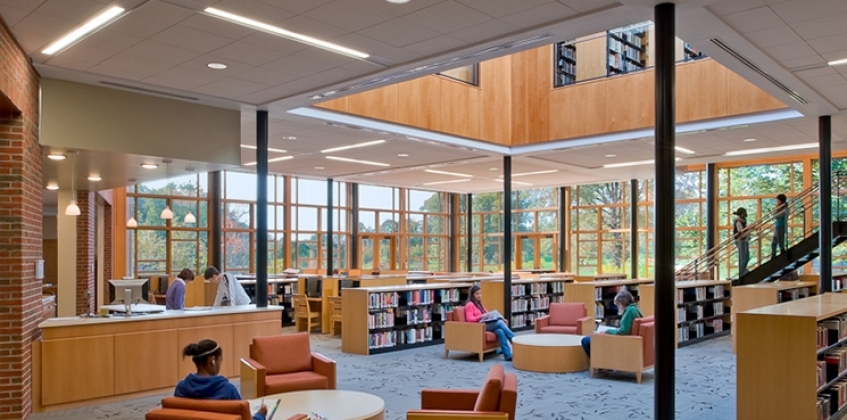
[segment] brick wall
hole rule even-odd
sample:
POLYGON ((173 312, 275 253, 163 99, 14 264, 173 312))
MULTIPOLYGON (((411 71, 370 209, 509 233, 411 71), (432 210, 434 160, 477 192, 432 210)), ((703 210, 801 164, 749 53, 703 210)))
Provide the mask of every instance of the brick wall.
POLYGON ((32 411, 32 342, 41 336, 37 326, 41 319, 41 282, 34 279, 35 261, 42 258, 42 202, 41 191, 42 181, 41 150, 38 137, 38 100, 39 76, 3 22, 0 18, 0 92, 19 112, 4 110, 0 117, 0 420, 13 419, 26 419, 32 411))
POLYGON ((96 258, 96 219, 97 207, 95 197, 96 192, 84 191, 76 191, 76 202, 81 212, 76 221, 76 254, 77 258, 76 269, 76 314, 96 313, 95 293, 96 281, 96 271, 94 266, 96 258))

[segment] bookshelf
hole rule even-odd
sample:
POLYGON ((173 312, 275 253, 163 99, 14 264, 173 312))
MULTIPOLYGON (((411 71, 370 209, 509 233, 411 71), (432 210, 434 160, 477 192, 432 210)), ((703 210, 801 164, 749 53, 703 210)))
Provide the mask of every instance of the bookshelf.
POLYGON ((842 414, 847 406, 844 400, 847 373, 844 346, 847 329, 847 294, 829 293, 806 298, 736 313, 737 349, 737 420, 771 419, 824 420, 842 414), (825 404, 829 405, 829 413, 822 412, 825 404), (841 400, 830 395, 842 395, 841 400), (819 362, 824 362, 821 370, 819 362))
POLYGON ((607 32, 607 48, 608 52, 607 75, 613 75, 624 74, 643 70, 646 66, 647 52, 647 38, 645 28, 643 26, 636 28, 620 28, 611 30, 607 32))
MULTIPOLYGON (((523 279, 513 279, 511 283, 512 287, 511 294, 512 298, 511 317, 509 321, 510 328, 514 331, 533 329, 535 319, 548 314, 550 302, 564 302, 564 284, 573 281, 573 277, 558 276, 554 279, 531 278, 523 279)), ((504 301, 504 280, 486 280, 479 283, 482 293, 483 305, 489 310, 497 309, 500 313, 505 314, 504 301)))
MULTIPOLYGON (((676 300, 677 346, 682 347, 705 340, 729 334, 731 323, 730 305, 734 305, 734 292, 729 281, 704 280, 676 281, 676 300)), ((640 308, 644 316, 655 315, 655 284, 641 286, 641 303, 640 308)))
POLYGON ((342 312, 344 320, 342 331, 342 352, 369 355, 443 343, 442 328, 446 315, 454 306, 462 305, 467 298, 471 283, 431 283, 416 285, 369 287, 345 289, 342 295, 342 312))
POLYGON ((560 87, 576 83, 577 79, 576 57, 577 53, 576 44, 572 41, 557 43, 554 46, 554 64, 555 68, 554 75, 554 87, 560 87))
MULTIPOLYGON (((818 294, 818 281, 777 281, 734 287, 732 293, 732 319, 736 319, 736 314, 742 312, 761 307, 773 305, 779 303, 791 301, 816 295, 818 294)), ((737 335, 734 324, 732 327, 733 352, 736 352, 737 340, 737 335)))
POLYGON ((622 287, 626 287, 639 302, 640 298, 640 290, 643 285, 653 283, 653 279, 634 279, 630 280, 608 280, 566 283, 564 287, 564 302, 581 302, 585 303, 588 313, 594 312, 596 321, 604 325, 618 326, 621 314, 617 314, 617 309, 613 303, 614 296, 622 287))

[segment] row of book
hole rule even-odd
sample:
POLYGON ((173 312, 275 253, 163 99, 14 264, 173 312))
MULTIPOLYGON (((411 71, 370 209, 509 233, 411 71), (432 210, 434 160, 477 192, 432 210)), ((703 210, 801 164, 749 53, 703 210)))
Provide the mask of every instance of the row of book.
POLYGON ((551 298, 546 296, 540 297, 532 297, 515 299, 511 302, 512 312, 521 312, 531 310, 548 310, 551 302, 551 298))
POLYGON ((572 60, 576 60, 576 48, 574 44, 565 44, 563 43, 558 45, 558 52, 559 56, 572 60))
POLYGON ((462 301, 461 293, 460 289, 456 288, 457 289, 439 289, 439 296, 440 302, 445 303, 458 303, 462 301))
POLYGON ((618 314, 617 306, 611 305, 607 308, 603 302, 598 302, 595 306, 595 318, 599 319, 603 319, 609 316, 614 316, 618 314))
POLYGON ((513 315, 511 318, 510 325, 513 328, 520 328, 530 326, 534 326, 535 320, 542 316, 546 316, 548 314, 541 312, 537 313, 529 313, 513 315))
POLYGON ((406 325, 410 325, 423 324, 432 322, 432 313, 431 308, 427 307, 423 307, 421 308, 413 308, 403 311, 399 314, 401 318, 405 318, 406 325))
POLYGON ((411 328, 399 331, 394 331, 376 332, 369 334, 369 349, 375 349, 410 344, 424 343, 433 340, 433 331, 432 327, 425 327, 423 328, 411 328))
POLYGON ((692 339, 703 337, 705 334, 705 322, 694 322, 692 323, 678 327, 678 341, 681 342, 686 341, 692 339))
POLYGON ((414 290, 404 292, 405 301, 407 305, 413 305, 432 304, 435 300, 435 290, 414 290))
POLYGON ((823 398, 824 402, 820 404, 820 409, 818 412, 819 418, 826 419, 842 409, 847 403, 847 379, 843 379, 837 381, 818 394, 819 399, 823 398), (829 412, 826 412, 826 401, 828 398, 829 412))
POLYGON ((383 293, 370 293, 368 296, 368 309, 376 309, 397 307, 399 304, 399 294, 396 292, 387 292, 383 293))
POLYGON ((826 350, 823 354, 819 356, 819 361, 825 362, 826 368, 826 382, 832 381, 847 371, 847 347, 834 347, 826 350))
POLYGON ((842 314, 819 322, 816 329, 817 347, 819 349, 834 345, 839 342, 847 338, 847 314, 842 314))
POLYGON ((778 293, 777 298, 778 302, 785 302, 799 299, 809 297, 810 293, 808 287, 801 288, 787 290, 783 290, 778 293))
POLYGON ((395 315, 391 312, 378 312, 380 313, 368 314, 368 329, 383 328, 389 328, 395 326, 395 315))
POLYGON ((816 410, 817 414, 816 415, 816 420, 829 420, 831 417, 831 404, 830 399, 828 395, 818 395, 817 399, 816 410))
POLYGON ((611 31, 609 32, 612 37, 610 37, 610 41, 620 39, 637 47, 642 47, 642 40, 643 32, 629 31, 624 30, 622 31, 611 31))

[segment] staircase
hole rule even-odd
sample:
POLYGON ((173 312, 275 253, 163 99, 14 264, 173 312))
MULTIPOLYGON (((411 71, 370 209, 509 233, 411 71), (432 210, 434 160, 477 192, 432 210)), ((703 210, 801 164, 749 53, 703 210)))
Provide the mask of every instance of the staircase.
MULTIPOLYGON (((817 216, 819 211, 819 188, 815 185, 788 200, 788 215, 787 242, 786 251, 770 259, 775 217, 771 214, 754 223, 748 223, 751 256, 748 266, 748 272, 738 278, 738 253, 732 235, 707 252, 678 270, 676 274, 676 280, 711 279, 732 279, 734 286, 776 280, 813 260, 819 255, 819 220, 817 216), (753 250, 757 250, 762 259, 758 261, 753 250), (811 218, 810 223, 806 223, 806 217, 811 218)), ((835 172, 833 176, 832 190, 833 212, 832 247, 847 241, 847 172, 835 172)))

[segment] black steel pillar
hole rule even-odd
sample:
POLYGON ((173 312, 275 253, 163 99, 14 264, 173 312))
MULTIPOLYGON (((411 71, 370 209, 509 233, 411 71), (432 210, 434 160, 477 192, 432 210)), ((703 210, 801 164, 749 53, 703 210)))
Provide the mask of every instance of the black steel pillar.
POLYGON ((674 270, 675 236, 675 190, 675 53, 675 4, 663 3, 655 6, 655 107, 655 195, 654 199, 655 220, 660 222, 655 224, 655 311, 656 329, 655 340, 656 356, 655 365, 654 420, 673 420, 675 405, 674 372, 675 368, 676 322, 676 296, 674 270))
POLYGON ((511 156, 504 156, 503 167, 503 180, 504 188, 502 200, 503 200, 503 214, 502 218, 503 228, 502 258, 504 277, 504 315, 506 320, 510 322, 511 318, 511 306, 512 296, 511 292, 512 252, 512 206, 511 197, 512 193, 511 182, 511 156))
POLYGON ((459 237, 458 194, 452 193, 447 194, 448 200, 448 211, 449 229, 450 233, 448 243, 448 269, 450 272, 454 272, 458 271, 458 247, 459 237))
POLYGON ((716 280, 717 278, 711 275, 715 273, 714 269, 716 262, 711 251, 716 245, 716 235, 718 226, 717 215, 717 170, 715 164, 711 163, 706 165, 706 249, 709 254, 706 270, 710 273, 709 278, 716 280))
POLYGON ((631 239, 630 243, 631 253, 631 278, 634 279, 638 278, 639 260, 639 237, 638 208, 639 186, 637 178, 630 181, 630 214, 631 222, 630 231, 631 239))
POLYGON ((216 171, 211 173, 211 183, 209 191, 211 211, 212 227, 210 241, 210 246, 212 257, 211 265, 224 272, 223 260, 223 240, 222 227, 224 223, 223 214, 222 196, 223 192, 222 171, 216 171))
POLYGON ((327 225, 326 229, 327 241, 327 258, 326 265, 327 275, 332 275, 334 270, 333 264, 334 260, 333 256, 334 252, 334 217, 333 204, 334 200, 333 195, 333 179, 329 178, 327 181, 327 225))
POLYGON ((558 272, 565 272, 567 260, 567 249, 568 245, 566 240, 567 238, 568 219, 567 208, 567 187, 560 187, 559 189, 558 236, 558 261, 558 272))
POLYGON ((350 223, 350 229, 351 233, 350 242, 348 246, 350 250, 350 268, 360 268, 359 263, 359 190, 357 182, 350 184, 350 204, 351 208, 350 223))
POLYGON ((831 151, 831 116, 820 116, 819 121, 819 174, 820 226, 819 233, 820 289, 822 293, 832 291, 832 213, 831 192, 832 188, 831 151))
POLYGON ((257 172, 256 245, 256 307, 266 307, 268 303, 267 277, 268 253, 268 227, 267 223, 268 201, 267 189, 268 171, 268 147, 269 127, 268 112, 260 109, 257 113, 257 127, 256 150, 257 172))
POLYGON ((473 272, 473 265, 472 260, 473 252, 472 219, 473 211, 473 201, 472 194, 468 193, 466 197, 466 215, 465 213, 466 221, 465 225, 466 245, 466 272, 473 272))

